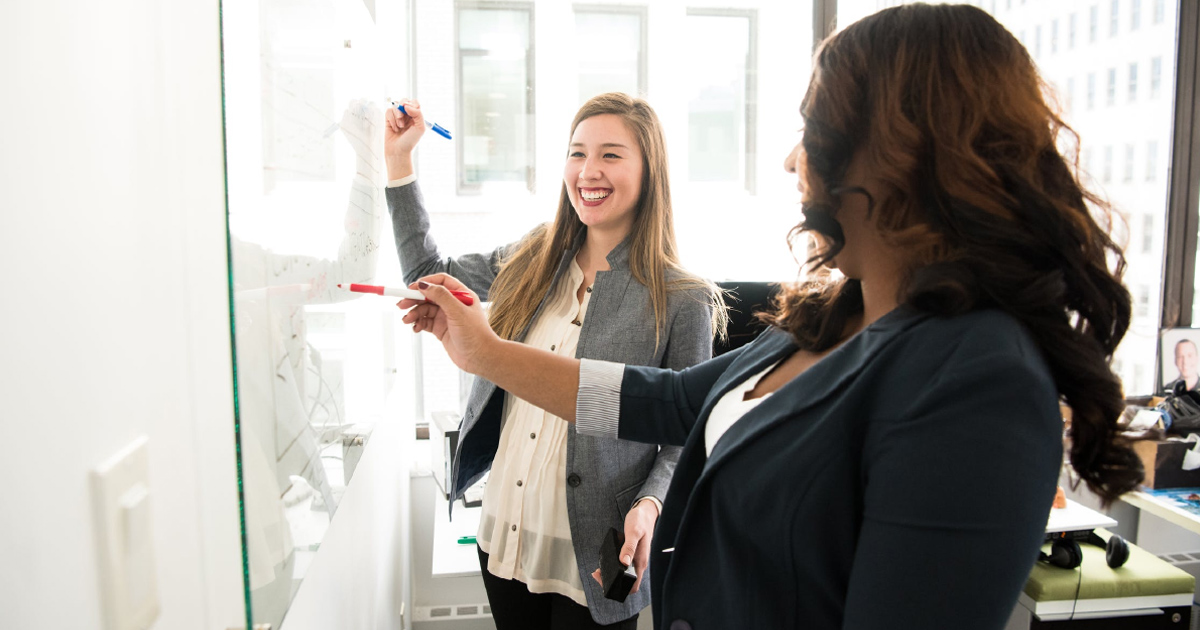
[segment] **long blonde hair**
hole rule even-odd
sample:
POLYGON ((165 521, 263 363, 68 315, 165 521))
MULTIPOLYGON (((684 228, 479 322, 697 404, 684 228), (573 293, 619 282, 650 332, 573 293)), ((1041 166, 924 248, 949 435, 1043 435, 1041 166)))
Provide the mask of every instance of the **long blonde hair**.
MULTIPOLYGON (((594 96, 580 108, 571 124, 571 136, 582 121, 593 116, 611 114, 619 117, 635 137, 641 150, 643 165, 641 188, 634 214, 629 255, 629 266, 634 279, 649 288, 656 326, 656 348, 665 326, 667 291, 691 288, 705 288, 714 309, 714 325, 720 335, 727 317, 723 302, 712 284, 686 272, 680 265, 675 237, 665 142, 658 116, 645 100, 614 92, 594 96), (677 278, 667 282, 667 270, 675 270, 677 278)), ((549 289, 562 257, 586 230, 572 206, 565 181, 553 223, 540 225, 529 233, 504 261, 490 291, 492 303, 489 318, 492 327, 501 338, 513 340, 524 332, 549 289)))

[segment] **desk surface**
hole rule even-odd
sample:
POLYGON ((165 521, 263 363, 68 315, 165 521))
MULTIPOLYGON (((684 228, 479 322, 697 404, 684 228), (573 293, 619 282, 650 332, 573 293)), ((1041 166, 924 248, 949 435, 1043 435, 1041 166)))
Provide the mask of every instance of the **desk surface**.
POLYGON ((458 539, 463 536, 475 536, 478 530, 482 508, 465 508, 460 500, 455 506, 452 523, 448 514, 448 503, 441 493, 437 491, 434 509, 434 525, 431 574, 434 578, 443 577, 458 577, 480 575, 479 562, 475 544, 458 544, 458 539))
POLYGON ((1168 498, 1154 495, 1141 491, 1124 494, 1121 500, 1139 509, 1143 510, 1196 534, 1200 534, 1200 516, 1179 507, 1168 498))
POLYGON ((1068 499, 1066 508, 1051 509, 1046 529, 1046 533, 1077 531, 1113 527, 1118 524, 1115 519, 1068 499))

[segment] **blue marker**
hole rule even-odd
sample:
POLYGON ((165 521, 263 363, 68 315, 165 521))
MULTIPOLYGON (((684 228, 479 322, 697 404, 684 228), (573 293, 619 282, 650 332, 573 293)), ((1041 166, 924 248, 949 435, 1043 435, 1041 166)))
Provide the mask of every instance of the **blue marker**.
MULTIPOLYGON (((452 140, 451 132, 438 124, 425 119, 425 123, 426 127, 431 129, 436 133, 449 140, 452 140)), ((397 106, 398 110, 407 115, 407 112, 402 104, 397 106)))

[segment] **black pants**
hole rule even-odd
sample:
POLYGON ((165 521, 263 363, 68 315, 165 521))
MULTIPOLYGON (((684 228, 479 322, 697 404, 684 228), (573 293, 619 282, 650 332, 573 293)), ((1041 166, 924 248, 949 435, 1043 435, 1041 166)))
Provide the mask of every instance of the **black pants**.
POLYGON ((580 605, 573 600, 557 593, 531 594, 524 582, 499 578, 488 571, 488 554, 477 548, 483 579, 494 621, 498 630, 561 630, 594 629, 636 630, 638 615, 612 625, 600 625, 593 620, 587 607, 580 605))

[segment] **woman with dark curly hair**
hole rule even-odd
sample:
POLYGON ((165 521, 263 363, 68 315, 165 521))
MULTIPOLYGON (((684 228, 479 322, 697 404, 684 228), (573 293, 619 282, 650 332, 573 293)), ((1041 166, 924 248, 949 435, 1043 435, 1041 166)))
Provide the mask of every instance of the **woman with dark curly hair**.
POLYGON ((1110 502, 1141 480, 1140 462, 1116 432, 1123 392, 1108 363, 1130 320, 1130 296, 1119 280, 1125 263, 1107 232, 1111 211, 1080 184, 1074 167, 1056 148, 1060 135, 1074 136, 1045 101, 1037 69, 1019 42, 986 12, 967 5, 914 5, 888 9, 857 22, 822 43, 803 106, 804 139, 784 164, 799 177, 805 220, 792 234, 813 234, 818 247, 810 262, 842 271, 820 274, 785 290, 765 319, 773 325, 752 344, 681 372, 559 357, 496 338, 477 307, 463 307, 445 291, 462 287, 452 278, 436 275, 417 284, 431 302, 406 302, 406 321, 437 335, 458 365, 576 424, 579 432, 684 447, 652 544, 653 607, 658 628, 1002 628, 1037 555, 1062 460, 1061 400, 1072 407, 1070 462, 1090 488, 1110 502))

